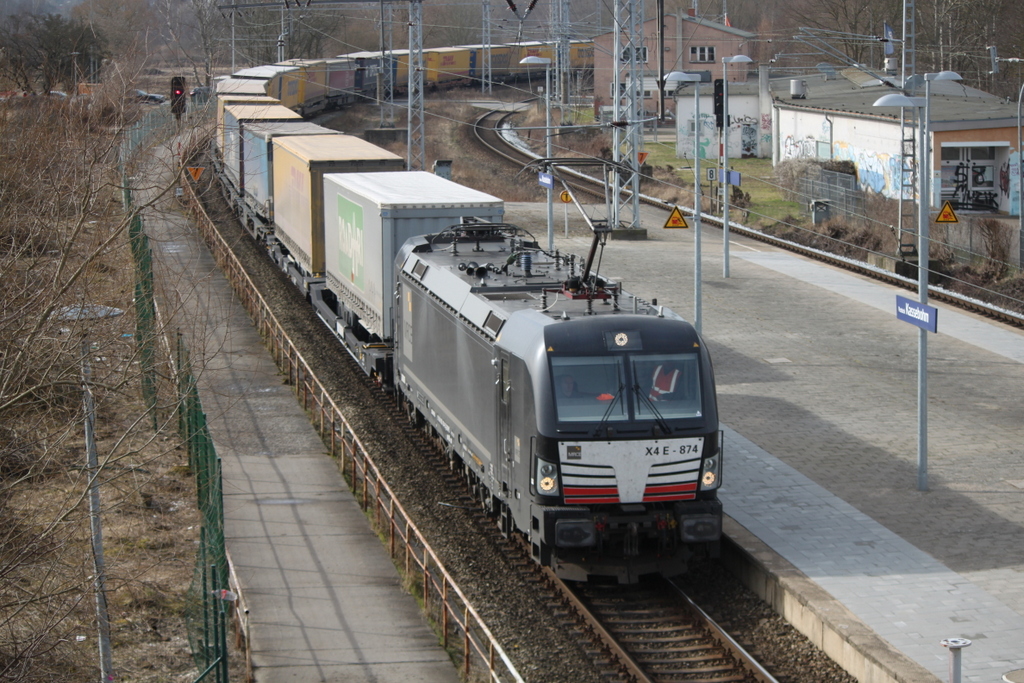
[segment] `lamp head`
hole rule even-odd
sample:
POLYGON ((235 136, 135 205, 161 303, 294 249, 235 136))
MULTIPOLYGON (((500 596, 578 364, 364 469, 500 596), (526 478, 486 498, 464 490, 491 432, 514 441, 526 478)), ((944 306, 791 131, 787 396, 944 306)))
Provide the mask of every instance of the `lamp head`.
POLYGON ((722 61, 729 64, 738 63, 752 63, 754 60, 748 56, 740 54, 729 57, 723 57, 722 61))
POLYGON ((523 58, 518 62, 522 65, 540 65, 547 66, 551 63, 551 59, 537 56, 528 56, 523 58))
POLYGON ((879 98, 874 102, 872 106, 879 107, 919 107, 924 106, 924 98, 914 98, 898 93, 890 93, 879 98))
POLYGON ((673 71, 666 75, 664 79, 667 84, 668 81, 685 82, 701 82, 702 78, 699 74, 687 73, 679 71, 673 71))

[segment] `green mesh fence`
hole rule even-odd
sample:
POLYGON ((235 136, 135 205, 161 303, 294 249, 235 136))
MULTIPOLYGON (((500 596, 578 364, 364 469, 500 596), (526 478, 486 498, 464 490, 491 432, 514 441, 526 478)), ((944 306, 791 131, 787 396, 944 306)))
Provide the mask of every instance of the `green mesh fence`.
POLYGON ((211 440, 190 363, 188 349, 183 339, 179 334, 177 348, 178 427, 180 435, 186 445, 191 469, 196 479, 198 505, 202 520, 199 549, 191 585, 186 596, 186 623, 192 654, 200 675, 195 681, 208 680, 223 683, 228 682, 227 635, 227 604, 233 597, 228 590, 228 572, 224 536, 221 464, 211 440))
MULTIPOLYGON (((191 366, 187 347, 179 334, 176 352, 176 400, 179 433, 187 449, 190 468, 196 478, 198 507, 201 515, 200 542, 192 581, 186 596, 185 621, 194 662, 200 673, 195 680, 228 683, 227 628, 228 601, 233 598, 228 589, 228 570, 224 537, 221 465, 210 437, 191 366)), ((129 220, 128 233, 136 274, 135 294, 136 338, 142 372, 142 392, 145 403, 152 416, 154 430, 158 425, 158 341, 152 252, 142 216, 135 204, 130 169, 137 167, 142 150, 174 133, 173 119, 168 106, 155 109, 125 133, 121 149, 122 202, 129 220)))
POLYGON ((134 204, 132 181, 128 171, 129 167, 136 165, 138 153, 145 147, 167 137, 173 130, 171 115, 167 107, 158 107, 126 131, 121 146, 122 201, 129 220, 128 234, 136 272, 135 289, 136 341, 139 352, 142 377, 141 384, 142 398, 149 412, 154 432, 158 427, 158 387, 156 306, 154 296, 152 253, 144 227, 143 218, 134 204))

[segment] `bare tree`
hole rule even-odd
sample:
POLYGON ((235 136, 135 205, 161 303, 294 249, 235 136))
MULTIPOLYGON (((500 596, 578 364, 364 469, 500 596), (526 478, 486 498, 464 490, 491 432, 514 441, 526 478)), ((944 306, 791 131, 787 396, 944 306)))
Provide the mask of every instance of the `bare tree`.
MULTIPOLYGON (((92 102, 31 98, 4 105, 0 115, 0 205, 0 266, 4 273, 0 287, 0 677, 14 682, 95 680, 95 636, 88 518, 85 501, 90 478, 94 473, 105 485, 105 516, 116 521, 116 510, 141 507, 139 490, 153 475, 141 475, 169 445, 156 440, 147 408, 140 400, 140 374, 133 319, 134 269, 126 233, 130 218, 120 207, 119 134, 132 114, 123 107, 124 90, 95 95, 92 102), (98 415, 97 434, 101 447, 100 470, 91 474, 85 467, 82 428, 82 342, 86 342, 98 415), (125 311, 121 317, 95 317, 96 306, 125 311)), ((115 552, 107 587, 118 608, 122 641, 131 639, 122 626, 140 610, 130 596, 146 579, 115 552)), ((113 536, 115 545, 121 542, 120 531, 113 536)))
POLYGON ((71 9, 71 17, 87 26, 97 35, 106 37, 108 50, 113 58, 121 58, 136 51, 139 47, 139 38, 155 28, 157 24, 156 16, 146 0, 85 0, 71 9))
POLYGON ((99 63, 105 54, 104 39, 80 20, 68 20, 59 15, 10 15, 0 28, 0 72, 25 91, 47 93, 61 85, 72 91, 89 63, 99 63))

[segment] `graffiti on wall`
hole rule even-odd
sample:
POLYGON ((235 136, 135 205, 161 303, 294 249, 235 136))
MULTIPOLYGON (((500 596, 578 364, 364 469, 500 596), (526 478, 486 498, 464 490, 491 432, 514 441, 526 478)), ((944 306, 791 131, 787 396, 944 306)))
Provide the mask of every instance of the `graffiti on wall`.
POLYGON ((743 158, 756 157, 757 153, 758 140, 756 127, 752 125, 743 125, 741 131, 741 155, 743 158))
POLYGON ((1008 161, 1009 189, 1010 206, 1009 210, 1012 215, 1019 215, 1021 208, 1019 205, 1019 193, 1018 186, 1020 175, 1020 152, 1011 153, 1008 161))
POLYGON ((764 149, 770 149, 773 141, 773 133, 772 135, 773 122, 771 114, 761 114, 761 121, 760 128, 762 132, 760 136, 760 141, 764 149))
POLYGON ((899 156, 856 147, 844 142, 837 142, 833 149, 833 155, 835 159, 852 161, 857 168, 858 182, 861 189, 868 189, 891 198, 899 197, 902 176, 901 161, 899 156))
MULTIPOLYGON (((717 157, 717 129, 714 114, 702 113, 697 127, 698 143, 698 148, 701 158, 717 157)), ((689 158, 693 151, 693 132, 692 119, 679 119, 679 134, 678 139, 681 143, 677 145, 677 155, 681 158, 689 158)))
POLYGON ((972 211, 998 211, 998 194, 993 190, 977 188, 987 183, 988 172, 992 167, 976 164, 972 166, 965 162, 961 162, 954 167, 952 176, 953 186, 953 196, 951 202, 955 208, 972 211))
POLYGON ((782 149, 782 160, 809 158, 816 158, 817 154, 817 142, 813 137, 809 137, 802 139, 798 139, 791 135, 784 138, 782 149))

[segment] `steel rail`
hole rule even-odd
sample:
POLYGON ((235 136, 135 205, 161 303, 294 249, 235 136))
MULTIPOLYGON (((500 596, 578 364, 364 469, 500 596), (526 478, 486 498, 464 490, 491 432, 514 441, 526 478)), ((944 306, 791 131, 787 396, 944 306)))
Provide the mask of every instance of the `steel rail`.
MULTIPOLYGON (((638 683, 655 683, 667 677, 656 668, 672 664, 665 659, 673 654, 669 649, 660 648, 661 660, 646 669, 628 645, 623 644, 605 624, 600 616, 579 596, 577 591, 562 581, 549 569, 545 568, 545 577, 559 592, 564 600, 600 641, 602 646, 618 661, 625 674, 638 683)), ((692 628, 701 631, 733 659, 746 680, 754 679, 760 683, 779 683, 776 679, 748 652, 675 584, 667 580, 661 580, 656 587, 658 593, 665 598, 661 606, 668 611, 680 609, 693 623, 692 628)), ((645 629, 648 642, 656 641, 660 636, 657 628, 645 629)), ((689 652, 678 652, 678 663, 691 662, 689 652)), ((709 661, 721 659, 712 651, 706 656, 709 661)), ((640 610, 646 614, 651 611, 651 605, 644 605, 640 610)), ((671 624, 669 630, 678 630, 678 624, 671 624)), ((677 674, 685 680, 688 674, 677 674)), ((582 591, 590 587, 581 586, 582 591)), ((636 606, 630 601, 630 608, 636 606)), ((635 587, 627 587, 626 592, 635 587)), ((641 655, 637 647, 636 655, 641 655)))

